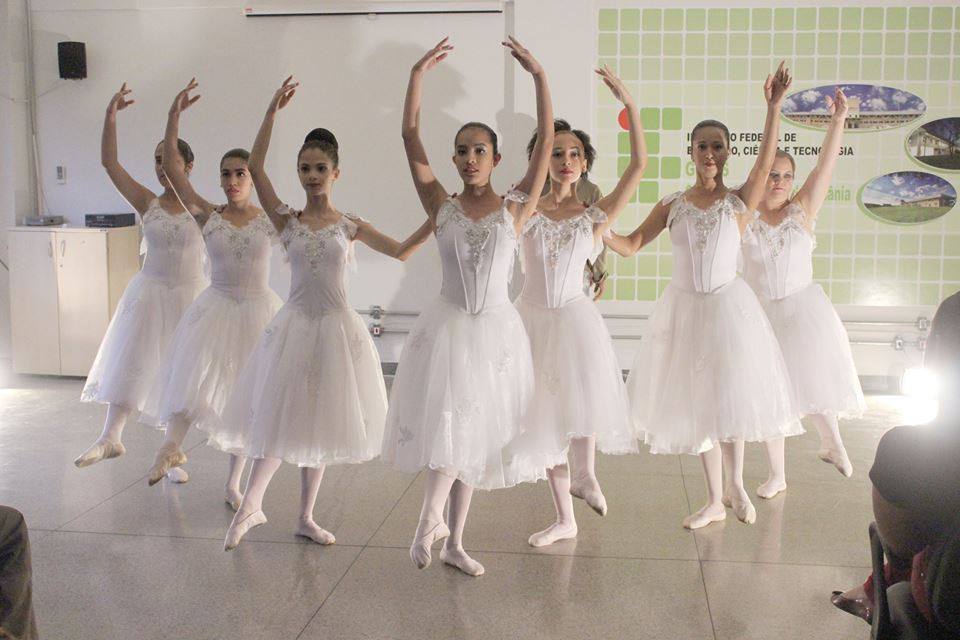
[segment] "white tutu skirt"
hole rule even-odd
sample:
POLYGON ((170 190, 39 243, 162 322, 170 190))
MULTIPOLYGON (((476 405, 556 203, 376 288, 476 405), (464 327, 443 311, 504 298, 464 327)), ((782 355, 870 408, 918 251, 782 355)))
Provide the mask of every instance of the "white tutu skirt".
POLYGON ((741 440, 750 442, 802 434, 802 430, 793 401, 788 373, 774 333, 755 294, 742 279, 737 278, 714 293, 706 294, 683 290, 670 283, 664 291, 653 313, 627 381, 634 424, 653 454, 698 454, 709 450, 718 442, 741 440))
POLYGON ((595 304, 585 297, 553 309, 542 307, 521 297, 517 305, 531 344, 536 382, 534 394, 524 418, 525 433, 509 448, 513 455, 534 460, 541 459, 543 466, 549 467, 566 462, 566 453, 571 439, 594 436, 598 450, 612 454, 637 453, 636 435, 629 417, 629 404, 621 371, 608 330, 595 304))
POLYGON ((136 410, 142 409, 163 356, 184 312, 208 283, 202 279, 170 284, 139 272, 131 279, 122 296, 106 332, 81 394, 81 401, 114 404, 136 410))
POLYGON ((545 477, 545 469, 511 459, 505 447, 522 433, 521 418, 533 394, 534 378, 529 341, 517 310, 508 303, 474 315, 441 298, 421 313, 404 346, 391 392, 382 457, 402 471, 415 472, 426 467, 456 474, 463 483, 479 489, 496 489, 545 477))
POLYGON ((378 353, 362 319, 351 309, 334 310, 318 315, 309 315, 288 302, 267 326, 234 387, 220 423, 207 425, 208 444, 227 452, 256 458, 273 457, 301 467, 363 462, 379 456, 388 404, 378 353))
POLYGON ((862 391, 854 363, 847 334, 837 313, 820 285, 814 283, 791 295, 779 300, 759 298, 776 335, 789 373, 797 409, 802 414, 835 413, 842 417, 859 417, 866 408, 862 391))
POLYGON ((141 415, 141 422, 159 427, 166 426, 174 415, 184 414, 190 423, 204 430, 220 422, 220 416, 239 373, 257 342, 263 330, 281 306, 280 298, 270 289, 234 297, 208 286, 185 312, 164 357, 141 415))

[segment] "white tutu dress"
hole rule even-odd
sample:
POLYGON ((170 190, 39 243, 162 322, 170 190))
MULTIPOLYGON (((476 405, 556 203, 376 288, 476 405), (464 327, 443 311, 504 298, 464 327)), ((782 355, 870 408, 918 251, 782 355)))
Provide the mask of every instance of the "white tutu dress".
POLYGON ((865 402, 853 360, 848 337, 840 319, 821 286, 812 281, 812 254, 816 241, 808 227, 804 210, 797 201, 787 205, 786 216, 778 226, 772 226, 758 218, 749 225, 742 244, 744 277, 757 294, 778 339, 789 373, 798 411, 803 414, 835 413, 843 417, 857 417, 865 411, 865 402))
POLYGON ((130 281, 121 298, 106 332, 81 394, 81 401, 114 404, 136 410, 142 409, 161 360, 184 311, 208 283, 203 271, 204 245, 198 224, 190 213, 171 214, 165 211, 155 197, 142 217, 143 235, 148 249, 142 268, 130 281))
POLYGON ((608 218, 597 206, 591 206, 578 216, 561 221, 554 221, 537 212, 526 224, 522 234, 521 247, 525 278, 523 291, 516 304, 530 340, 536 380, 535 392, 524 419, 525 433, 511 448, 515 455, 540 461, 547 467, 564 464, 570 439, 595 436, 597 448, 606 453, 632 453, 637 451, 637 439, 629 417, 627 393, 609 332, 595 304, 583 292, 583 273, 586 260, 591 257, 596 240, 594 230, 608 218))
MULTIPOLYGON (((454 472, 463 483, 479 489, 494 489, 545 477, 545 469, 515 464, 504 447, 522 433, 521 418, 533 394, 534 378, 529 341, 519 314, 508 298, 508 279, 518 247, 513 220, 505 206, 475 222, 465 215, 456 197, 444 202, 437 215, 436 234, 442 265, 442 287, 439 299, 421 313, 404 346, 392 388, 382 457, 402 471, 414 472, 426 467, 454 472)), ((520 201, 528 196, 511 191, 507 198, 520 201)))
POLYGON ((357 230, 354 220, 344 214, 340 221, 315 232, 298 219, 299 214, 284 206, 277 213, 289 216, 281 236, 291 265, 292 277, 289 299, 262 334, 231 394, 220 424, 208 429, 208 444, 227 452, 259 458, 272 457, 303 467, 368 461, 380 454, 387 406, 387 397, 378 354, 362 318, 348 306, 344 284, 345 270, 357 230))
POLYGON ((221 217, 221 207, 212 213, 202 231, 211 262, 211 285, 201 293, 184 314, 164 357, 141 416, 141 421, 157 426, 166 426, 174 415, 184 413, 189 423, 205 430, 212 424, 217 424, 235 380, 263 330, 282 304, 268 284, 271 245, 277 236, 272 224, 264 212, 241 228, 221 217))
POLYGON ((705 210, 696 208, 680 191, 665 198, 663 202, 671 205, 667 225, 672 245, 674 276, 655 307, 627 382, 633 421, 653 453, 676 453, 699 454, 726 440, 760 441, 802 433, 791 392, 788 373, 775 336, 757 297, 735 271, 740 242, 737 214, 745 211, 745 204, 731 192, 705 210))

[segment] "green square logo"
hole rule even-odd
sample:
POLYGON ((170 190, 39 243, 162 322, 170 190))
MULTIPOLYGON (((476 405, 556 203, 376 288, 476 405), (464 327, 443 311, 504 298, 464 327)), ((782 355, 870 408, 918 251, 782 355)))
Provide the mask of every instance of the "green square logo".
POLYGON ((657 179, 660 177, 659 166, 659 158, 655 157, 649 157, 647 166, 644 172, 643 177, 647 179, 657 179))
POLYGON ((733 31, 745 31, 749 29, 749 9, 731 9, 729 13, 729 28, 733 31))
POLYGON ((657 32, 661 31, 661 26, 662 14, 660 9, 646 8, 643 12, 643 31, 653 31, 657 32))
POLYGON ((727 29, 727 9, 710 9, 708 12, 708 20, 709 30, 714 31, 722 31, 727 29))
POLYGON ((656 203, 659 199, 659 184, 655 181, 650 181, 642 180, 638 188, 638 200, 642 203, 656 203))
POLYGON ((618 12, 613 9, 601 9, 599 12, 598 26, 600 31, 616 31, 618 28, 618 12))
POLYGON ((706 13, 704 9, 686 9, 686 31, 704 30, 706 26, 706 13))
POLYGON ((682 127, 682 110, 679 108, 664 108, 662 112, 663 123, 661 127, 665 130, 680 130, 682 127))
POLYGON ((752 28, 754 32, 771 30, 772 22, 772 17, 773 13, 771 9, 767 8, 756 8, 752 10, 751 16, 752 22, 752 28))
POLYGON ((793 29, 794 19, 794 12, 793 8, 776 8, 774 11, 774 26, 777 31, 789 31, 793 29))
POLYGON ((681 31, 683 28, 683 9, 665 9, 663 16, 663 28, 667 31, 681 31))
POLYGON ((661 178, 666 179, 679 179, 681 172, 681 163, 679 157, 665 157, 661 159, 661 178))
POLYGON ((866 30, 879 30, 883 29, 884 17, 883 19, 884 9, 877 7, 872 7, 863 9, 863 28, 866 30))
POLYGON ((639 31, 640 25, 640 11, 637 9, 623 9, 620 13, 620 30, 625 32, 628 31, 639 31))
POLYGON ((816 29, 817 25, 817 8, 808 7, 806 8, 798 8, 796 11, 796 28, 800 31, 808 31, 816 29))
POLYGON ((647 107, 639 109, 640 111, 642 126, 647 130, 655 130, 660 128, 660 109, 656 107, 647 107))

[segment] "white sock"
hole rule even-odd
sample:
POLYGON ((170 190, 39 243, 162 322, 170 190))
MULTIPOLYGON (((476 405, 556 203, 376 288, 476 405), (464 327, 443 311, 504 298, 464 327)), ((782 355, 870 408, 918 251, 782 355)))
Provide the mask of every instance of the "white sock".
POLYGON ((814 414, 810 416, 818 431, 821 443, 818 455, 821 459, 834 465, 840 473, 846 477, 850 477, 853 472, 853 468, 841 439, 838 422, 836 414, 814 414))
POLYGON ((278 458, 262 458, 254 460, 243 497, 225 537, 225 551, 237 547, 248 530, 265 523, 266 518, 262 511, 262 503, 265 492, 273 476, 283 462, 278 458))
POLYGON ((473 488, 456 479, 449 493, 447 525, 450 533, 441 552, 441 560, 445 563, 455 567, 467 574, 475 577, 484 574, 484 567, 468 555, 462 545, 462 538, 466 520, 473 492, 473 488))
POLYGON ((683 526, 687 529, 698 529, 712 523, 724 520, 726 516, 725 508, 722 502, 723 486, 723 461, 720 447, 714 445, 711 449, 699 455, 703 468, 708 494, 707 503, 697 511, 683 519, 683 526))
POLYGON ((323 529, 314 521, 313 512, 319 489, 324 473, 325 465, 315 468, 305 467, 301 468, 301 488, 299 524, 297 534, 310 539, 319 544, 326 545, 335 544, 335 538, 333 534, 323 529))
POLYGON ((534 533, 529 537, 528 542, 531 546, 540 547, 549 545, 560 540, 575 538, 578 531, 574 514, 572 498, 570 492, 570 473, 567 465, 559 465, 547 471, 548 481, 557 515, 556 521, 545 530, 534 533))
POLYGON ((749 525, 756 521, 756 511, 743 484, 744 441, 740 440, 730 442, 720 442, 723 466, 728 469, 728 477, 727 492, 730 497, 732 509, 739 520, 749 525))
POLYGON ((769 468, 768 479, 758 487, 756 492, 759 497, 766 499, 772 498, 787 488, 785 477, 785 438, 781 436, 762 443, 767 456, 769 468))
POLYGON ((596 512, 603 517, 607 511, 607 504, 595 474, 595 436, 571 439, 568 455, 572 469, 571 474, 571 495, 582 499, 596 512))
POLYGON ((225 486, 225 501, 234 511, 238 511, 243 495, 240 486, 242 476, 246 461, 246 457, 231 454, 229 457, 228 478, 225 486))
POLYGON ((449 529, 444 521, 443 509, 456 479, 456 473, 452 470, 441 470, 428 469, 426 475, 424 498, 419 521, 410 550, 410 558, 419 569, 427 568, 431 562, 431 548, 433 543, 449 535, 449 529))
POLYGON ((102 432, 96 441, 73 461, 76 466, 82 468, 104 460, 121 456, 125 453, 125 448, 121 442, 121 435, 127 419, 131 413, 131 410, 118 405, 110 404, 107 410, 107 414, 102 432))

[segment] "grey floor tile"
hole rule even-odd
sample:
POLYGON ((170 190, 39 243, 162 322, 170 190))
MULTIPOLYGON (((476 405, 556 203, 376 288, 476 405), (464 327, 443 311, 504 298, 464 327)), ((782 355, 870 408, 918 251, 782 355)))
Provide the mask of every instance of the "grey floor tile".
POLYGON ((473 579, 437 561, 423 572, 413 568, 405 549, 365 549, 303 635, 303 640, 371 638, 453 640, 501 638, 525 639, 590 638, 713 638, 698 562, 692 561, 629 560, 481 553, 475 557, 485 565, 486 575, 473 579))
POLYGON ((868 571, 852 568, 713 562, 703 562, 703 570, 712 618, 718 640, 768 640, 772 638, 796 640, 849 639, 865 639, 869 637, 869 627, 862 621, 833 607, 829 601, 830 590, 848 588, 863 581, 868 571))
POLYGON ((293 638, 301 631, 359 553, 359 548, 253 543, 227 554, 217 541, 57 532, 33 545, 35 611, 42 637, 101 640, 188 638, 194 640, 293 638))

